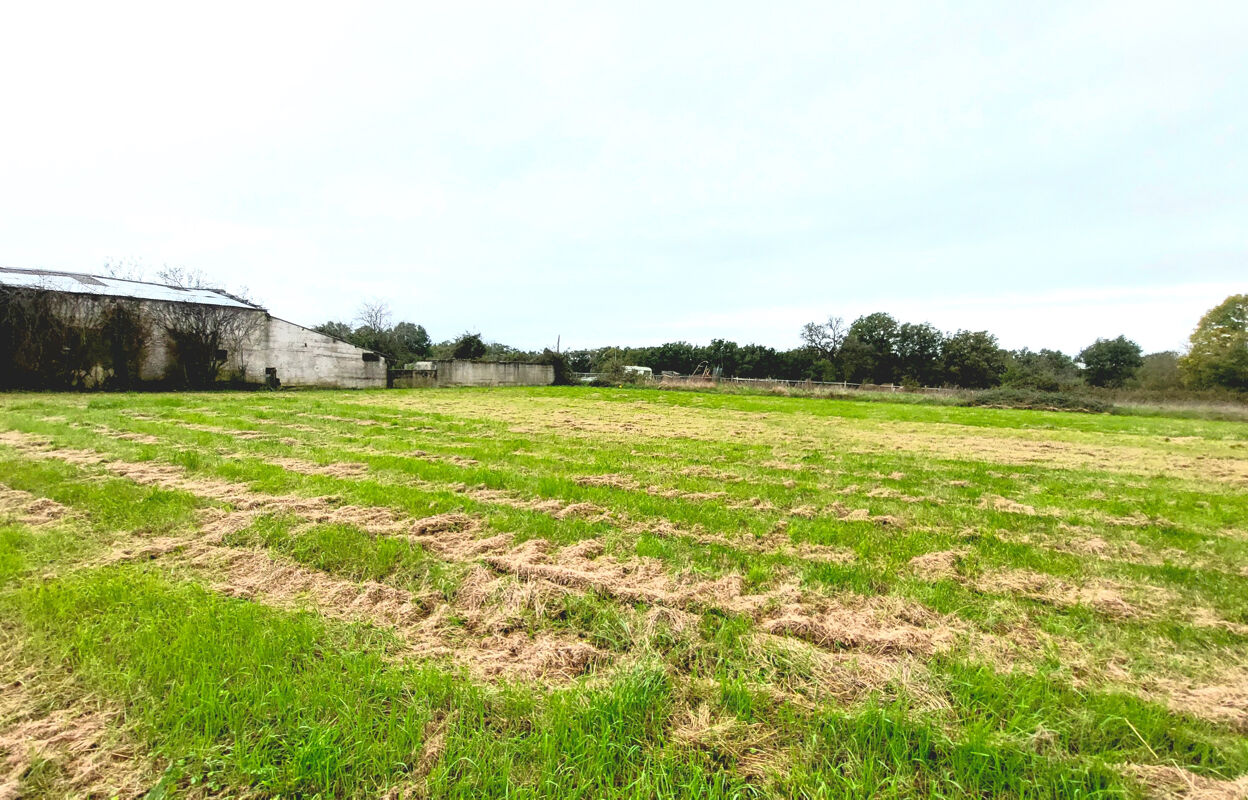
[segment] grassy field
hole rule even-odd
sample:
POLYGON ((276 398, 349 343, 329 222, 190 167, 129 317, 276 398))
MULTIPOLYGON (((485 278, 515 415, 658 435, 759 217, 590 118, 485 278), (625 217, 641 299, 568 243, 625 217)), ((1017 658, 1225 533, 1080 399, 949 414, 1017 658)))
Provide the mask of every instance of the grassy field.
POLYGON ((1248 425, 1235 422, 575 387, 570 389, 143 395, 0 395, 0 798, 85 796, 560 797, 1245 797, 1248 781, 1248 425))

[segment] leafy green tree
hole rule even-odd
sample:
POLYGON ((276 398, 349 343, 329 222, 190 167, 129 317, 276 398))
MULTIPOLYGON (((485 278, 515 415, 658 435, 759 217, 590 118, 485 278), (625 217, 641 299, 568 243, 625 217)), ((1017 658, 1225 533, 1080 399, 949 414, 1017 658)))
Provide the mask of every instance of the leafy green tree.
POLYGON ((1006 353, 998 347, 996 338, 986 331, 959 331, 945 339, 942 356, 946 381, 956 386, 964 388, 987 388, 999 384, 1006 369, 1006 353))
POLYGON ((563 351, 563 355, 567 362, 569 368, 575 372, 587 373, 593 371, 594 359, 597 351, 589 349, 578 349, 574 350, 563 351))
POLYGON ((1120 387, 1133 377, 1142 363, 1142 351, 1139 345, 1121 335, 1113 339, 1099 339, 1093 344, 1085 348, 1078 356, 1078 361, 1084 364, 1084 375, 1089 385, 1103 387, 1120 387))
POLYGON ((535 359, 535 363, 552 365, 554 369, 554 385, 566 386, 575 384, 576 380, 566 354, 556 352, 547 348, 535 359))
POLYGON ((757 379, 775 378, 780 376, 780 361, 777 351, 770 347, 754 344, 747 344, 740 348, 737 374, 742 377, 757 379))
POLYGON ((350 341, 354 331, 351 326, 346 323, 334 321, 328 321, 314 327, 313 330, 332 337, 345 341, 350 341))
POLYGON ((827 363, 816 351, 806 347, 802 347, 777 353, 777 372, 773 377, 785 380, 823 380, 827 363))
POLYGON ((1044 391, 1058 391, 1072 388, 1080 382, 1079 367, 1072 358, 1059 351, 1044 349, 1037 352, 1025 348, 1008 354, 1007 367, 1001 381, 1006 385, 1032 388, 1044 391))
POLYGON ((693 345, 687 342, 680 341, 666 343, 655 348, 649 348, 649 354, 633 363, 651 368, 656 374, 662 371, 672 371, 687 375, 693 372, 700 362, 693 345))
POLYGON ((1182 387, 1183 381, 1180 365, 1180 358, 1178 353, 1173 351, 1164 351, 1144 355, 1141 366, 1136 375, 1140 388, 1155 391, 1165 391, 1178 389, 1182 387))
POLYGON ((487 347, 479 333, 465 332, 455 340, 451 352, 452 358, 457 359, 473 360, 483 358, 487 352, 487 347))
POLYGON ((714 369, 718 369, 723 376, 734 376, 738 374, 740 354, 740 347, 734 342, 721 339, 713 339, 708 347, 702 349, 700 361, 705 360, 714 369))
POLYGON ((528 356, 525 352, 506 344, 497 342, 490 342, 485 345, 485 352, 482 358, 494 361, 524 361, 528 356))
POLYGON ((900 375, 903 381, 910 381, 923 386, 936 385, 942 378, 942 363, 941 358, 944 341, 944 334, 929 323, 910 324, 905 322, 899 327, 896 342, 896 350, 900 375))
POLYGON ((1179 365, 1186 383, 1194 388, 1221 388, 1248 390, 1248 293, 1231 296, 1203 316, 1190 339, 1189 352, 1180 359, 1179 365))
POLYGON ((391 337, 395 342, 399 355, 413 357, 403 359, 404 361, 425 358, 430 354, 431 346, 431 340, 429 334, 422 325, 405 322, 400 322, 394 326, 391 332, 391 337))
POLYGON ((855 381, 867 381, 878 384, 893 382, 896 376, 897 356, 896 349, 900 326, 892 316, 883 312, 877 312, 859 318, 851 325, 841 348, 847 379, 855 381))

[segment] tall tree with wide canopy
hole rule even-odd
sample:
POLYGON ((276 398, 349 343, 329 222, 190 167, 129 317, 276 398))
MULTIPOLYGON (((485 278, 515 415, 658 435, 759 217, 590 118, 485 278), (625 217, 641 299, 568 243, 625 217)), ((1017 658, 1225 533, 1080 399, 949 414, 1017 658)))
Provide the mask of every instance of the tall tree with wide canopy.
POLYGON ((959 331, 945 339, 943 351, 945 377, 948 382, 961 388, 987 388, 999 384, 1006 369, 1006 353, 999 348, 996 338, 986 331, 959 331))
POLYGON ((899 326, 895 318, 885 312, 877 312, 858 318, 850 327, 842 347, 846 374, 850 380, 871 382, 879 384, 892 382, 896 378, 897 356, 897 345, 899 326))
POLYGON ((1121 335, 1113 339, 1099 339, 1093 344, 1085 348, 1078 356, 1078 360, 1084 364, 1084 373, 1086 381, 1092 386, 1117 388, 1122 386, 1133 377, 1143 362, 1141 349, 1138 344, 1121 335))
POLYGON ((1248 390, 1248 294, 1231 295, 1223 302, 1206 313, 1191 336, 1189 352, 1180 359, 1179 365, 1186 383, 1194 388, 1220 388, 1248 390))

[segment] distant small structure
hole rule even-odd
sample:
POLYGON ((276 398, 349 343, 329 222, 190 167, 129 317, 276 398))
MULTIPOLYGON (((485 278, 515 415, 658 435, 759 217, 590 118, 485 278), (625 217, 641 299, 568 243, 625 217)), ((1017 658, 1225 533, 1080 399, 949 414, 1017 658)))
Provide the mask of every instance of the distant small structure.
POLYGON ((415 362, 412 369, 390 370, 389 386, 393 388, 415 388, 441 386, 545 386, 554 384, 555 376, 553 365, 509 361, 477 361, 449 359, 424 362, 415 362))
POLYGON ((626 373, 632 374, 647 378, 652 377, 654 371, 650 367, 635 365, 627 365, 622 367, 623 371, 626 373))
POLYGON ((88 388, 110 386, 133 389, 146 384, 210 385, 218 381, 292 387, 361 388, 386 387, 387 367, 384 356, 273 316, 262 307, 221 291, 58 271, 0 268, 0 327, 10 352, 3 354, 4 385, 31 388, 88 388))

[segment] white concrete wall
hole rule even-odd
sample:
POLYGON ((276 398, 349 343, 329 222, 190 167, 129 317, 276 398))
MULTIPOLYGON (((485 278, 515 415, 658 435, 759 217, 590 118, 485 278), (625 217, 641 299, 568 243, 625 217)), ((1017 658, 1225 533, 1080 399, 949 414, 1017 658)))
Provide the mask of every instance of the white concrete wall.
POLYGON ((342 388, 386 388, 387 367, 384 357, 377 361, 365 361, 363 357, 367 351, 328 336, 280 319, 268 317, 267 321, 237 354, 231 354, 231 362, 243 366, 248 381, 261 382, 265 380, 266 368, 276 368, 276 373, 283 386, 342 388))
POLYGON ((444 360, 435 362, 437 373, 437 385, 448 386, 500 386, 509 385, 532 386, 551 385, 554 381, 554 368, 550 365, 522 363, 518 362, 479 362, 459 360, 448 361, 444 360))
MULTIPOLYGON (((241 348, 227 348, 228 359, 221 378, 227 378, 231 372, 241 371, 247 382, 264 384, 267 367, 274 367, 283 386, 339 388, 386 388, 387 367, 384 357, 374 362, 364 362, 365 351, 352 345, 292 323, 272 317, 261 311, 254 311, 260 317, 255 331, 241 348)), ((167 340, 154 324, 140 370, 141 379, 155 381, 166 378, 170 356, 167 340)), ((150 303, 143 303, 148 319, 154 319, 150 303)))

